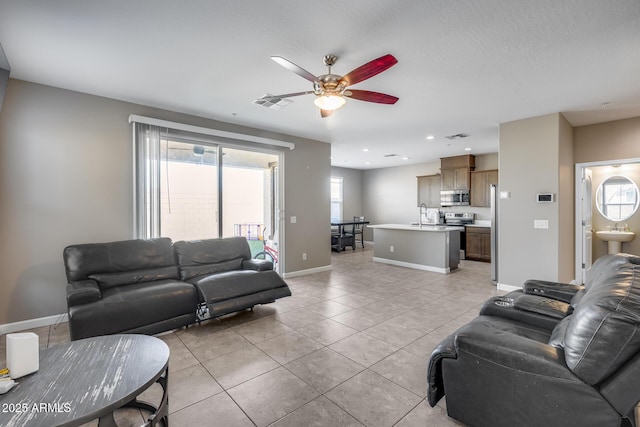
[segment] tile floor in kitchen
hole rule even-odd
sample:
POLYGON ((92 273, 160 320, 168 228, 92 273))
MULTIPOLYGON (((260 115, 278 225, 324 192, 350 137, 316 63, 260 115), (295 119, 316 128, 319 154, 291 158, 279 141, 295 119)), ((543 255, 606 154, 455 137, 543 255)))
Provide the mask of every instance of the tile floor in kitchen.
MULTIPOLYGON (((481 303, 498 292, 490 279, 490 264, 463 260, 459 269, 448 275, 405 268, 372 262, 373 246, 332 254, 332 271, 286 279, 294 295, 271 304, 158 336, 170 346, 169 410, 171 426, 332 426, 457 426, 462 425, 447 417, 444 399, 433 409, 426 402, 426 372, 429 354, 443 338, 476 316, 481 303)), ((35 329, 43 347, 69 341, 67 323, 35 329)), ((122 410, 115 413, 119 425, 138 426, 145 422, 138 410, 122 410)), ((158 398, 159 386, 155 386, 143 395, 152 402, 158 398)), ((5 356, 5 336, 0 341, 0 360, 5 356)), ((86 425, 96 426, 98 421, 86 425)))

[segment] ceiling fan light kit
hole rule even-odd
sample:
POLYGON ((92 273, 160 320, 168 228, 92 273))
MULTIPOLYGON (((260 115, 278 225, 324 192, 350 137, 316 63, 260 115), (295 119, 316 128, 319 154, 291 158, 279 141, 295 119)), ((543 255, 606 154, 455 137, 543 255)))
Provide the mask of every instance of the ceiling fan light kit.
POLYGON ((331 110, 329 111, 335 110, 343 106, 346 102, 345 97, 338 95, 318 95, 314 101, 314 104, 318 107, 323 110, 331 110))
POLYGON ((362 90, 347 90, 347 87, 372 77, 386 70, 398 62, 393 55, 388 54, 371 61, 355 69, 343 76, 331 73, 331 68, 338 59, 335 55, 324 55, 323 62, 328 68, 328 73, 318 76, 314 75, 288 60, 279 56, 272 56, 271 59, 291 71, 313 83, 313 91, 300 92, 288 94, 271 96, 269 98, 280 99, 309 94, 316 94, 314 104, 320 109, 321 117, 329 117, 332 112, 345 104, 347 97, 363 101, 385 104, 394 104, 398 101, 397 97, 377 92, 362 90))

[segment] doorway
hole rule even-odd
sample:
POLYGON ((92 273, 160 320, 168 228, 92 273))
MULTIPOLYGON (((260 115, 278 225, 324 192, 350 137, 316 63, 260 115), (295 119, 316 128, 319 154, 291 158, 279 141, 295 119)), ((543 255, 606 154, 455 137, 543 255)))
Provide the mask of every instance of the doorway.
POLYGON ((599 241, 595 236, 595 228, 601 228, 605 226, 607 220, 600 217, 594 205, 594 195, 603 174, 610 175, 625 175, 630 168, 640 171, 640 158, 580 163, 576 163, 575 174, 575 278, 576 283, 583 284, 593 261, 604 253, 598 245, 599 241))

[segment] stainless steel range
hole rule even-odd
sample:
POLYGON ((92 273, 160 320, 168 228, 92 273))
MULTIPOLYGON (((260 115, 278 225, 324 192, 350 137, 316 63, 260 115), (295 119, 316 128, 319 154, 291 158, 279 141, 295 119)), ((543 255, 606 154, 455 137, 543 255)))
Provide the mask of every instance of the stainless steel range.
POLYGON ((467 213, 449 212, 445 212, 445 222, 447 225, 458 226, 463 226, 467 224, 472 224, 475 220, 475 213, 467 213))

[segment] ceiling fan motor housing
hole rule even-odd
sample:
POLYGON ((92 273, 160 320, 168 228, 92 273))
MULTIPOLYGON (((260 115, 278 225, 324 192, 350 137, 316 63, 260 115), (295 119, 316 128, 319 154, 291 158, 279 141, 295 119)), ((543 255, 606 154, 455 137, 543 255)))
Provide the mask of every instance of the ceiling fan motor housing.
POLYGON ((342 76, 334 74, 327 74, 318 76, 318 81, 316 84, 314 81, 314 92, 318 95, 342 95, 345 89, 346 89, 346 85, 344 81, 341 82, 342 76))

